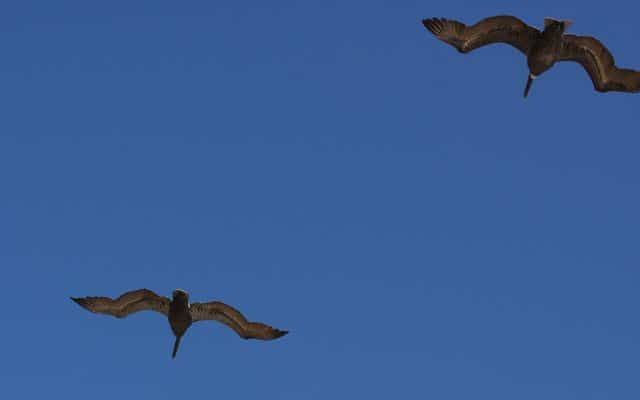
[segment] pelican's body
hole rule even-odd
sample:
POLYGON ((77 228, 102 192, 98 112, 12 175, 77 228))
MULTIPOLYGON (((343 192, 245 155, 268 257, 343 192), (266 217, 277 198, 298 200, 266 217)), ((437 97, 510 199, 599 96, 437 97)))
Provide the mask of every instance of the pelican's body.
POLYGON ((511 16, 497 16, 487 18, 470 27, 458 21, 437 18, 423 20, 424 26, 441 40, 455 47, 463 54, 482 46, 494 43, 507 43, 519 49, 527 58, 529 75, 524 94, 527 96, 533 80, 548 70, 558 61, 572 61, 580 63, 587 71, 594 85, 595 89, 602 92, 611 91, 640 92, 640 71, 616 68, 613 58, 606 48, 595 38, 584 36, 566 35, 565 33, 572 22, 545 18, 544 29, 540 31, 511 16))
POLYGON ((568 26, 568 22, 555 21, 545 24, 545 30, 540 34, 538 39, 534 42, 527 56, 527 63, 531 74, 538 76, 552 67, 557 60, 560 52, 562 41, 562 36, 565 30, 568 26))
POLYGON ((176 338, 172 355, 175 358, 178 348, 181 339, 193 322, 193 320, 189 308, 189 298, 187 293, 179 289, 174 290, 172 299, 169 305, 168 320, 173 333, 176 338))
POLYGON ((533 79, 540 75, 552 67, 559 58, 562 45, 562 36, 570 24, 570 21, 558 21, 547 18, 545 21, 545 27, 533 43, 527 55, 527 62, 530 73, 525 89, 524 97, 527 97, 533 79))
POLYGON ((273 340, 287 334, 287 331, 279 330, 259 322, 250 322, 237 310, 230 306, 218 301, 190 304, 188 293, 180 289, 175 289, 171 300, 163 296, 158 295, 147 289, 140 289, 125 293, 115 300, 107 297, 96 297, 70 298, 84 308, 92 312, 111 315, 116 317, 122 318, 139 311, 149 310, 158 312, 167 316, 170 327, 176 339, 175 340, 172 355, 175 358, 181 339, 193 322, 204 320, 216 320, 226 325, 232 329, 241 337, 245 339, 273 340))

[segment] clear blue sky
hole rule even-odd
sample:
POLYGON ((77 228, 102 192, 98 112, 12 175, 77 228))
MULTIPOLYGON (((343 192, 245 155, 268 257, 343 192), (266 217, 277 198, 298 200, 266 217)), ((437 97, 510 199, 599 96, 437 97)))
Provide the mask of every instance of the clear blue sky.
POLYGON ((101 1, 5 1, 0 9, 0 236, 3 297, 0 374, 3 396, 13 399, 177 398, 264 399, 369 399, 508 400, 637 399, 640 351, 639 301, 640 95, 598 94, 578 64, 559 64, 535 82, 528 100, 521 98, 527 74, 525 58, 509 46, 494 46, 463 56, 425 32, 420 19, 439 15, 472 23, 488 15, 510 13, 540 27, 544 16, 574 19, 572 33, 596 35, 613 51, 620 66, 640 68, 638 6, 626 1, 589 2, 577 1, 333 1, 101 1), (123 320, 90 314, 68 300, 68 296, 116 295, 142 286, 168 296, 176 286, 190 291, 193 301, 220 300, 238 307, 249 317, 292 332, 275 342, 241 341, 226 327, 212 322, 192 326, 175 360, 169 358, 174 337, 162 316, 145 312, 123 320))

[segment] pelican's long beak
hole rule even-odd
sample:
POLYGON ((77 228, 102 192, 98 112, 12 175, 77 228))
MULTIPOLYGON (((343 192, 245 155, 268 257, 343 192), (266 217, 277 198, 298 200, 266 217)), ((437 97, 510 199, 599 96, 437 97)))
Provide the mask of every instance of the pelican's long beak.
POLYGON ((531 87, 533 81, 536 77, 536 76, 530 73, 528 77, 528 78, 524 92, 524 97, 526 98, 528 94, 531 87))

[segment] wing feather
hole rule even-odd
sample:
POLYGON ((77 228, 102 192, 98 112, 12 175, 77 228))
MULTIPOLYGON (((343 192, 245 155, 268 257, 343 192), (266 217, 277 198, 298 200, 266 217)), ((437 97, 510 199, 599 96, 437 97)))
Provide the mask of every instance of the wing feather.
POLYGON ((441 40, 455 47, 463 54, 485 45, 496 43, 506 43, 511 45, 527 55, 533 44, 540 35, 540 31, 528 25, 518 18, 511 16, 494 16, 482 20, 472 26, 468 26, 458 21, 439 18, 423 19, 423 25, 432 33, 441 40))
POLYGON ((224 303, 215 301, 204 303, 191 303, 190 310, 193 322, 205 320, 214 320, 223 323, 232 329, 241 337, 245 339, 252 339, 270 340, 278 338, 288 333, 288 331, 280 330, 259 322, 250 322, 236 309, 224 303))
POLYGON ((168 317, 170 300, 164 296, 160 296, 148 289, 137 290, 126 292, 115 300, 107 297, 87 297, 77 298, 71 297, 72 300, 84 308, 94 313, 111 315, 119 318, 123 318, 133 313, 148 310, 159 312, 168 317))
POLYGON ((606 47, 598 40, 592 37, 586 36, 564 35, 559 59, 562 61, 572 61, 577 62, 582 65, 591 79, 596 90, 602 92, 612 91, 633 92, 640 92, 640 71, 629 69, 623 69, 615 67, 615 61, 612 55, 606 47))

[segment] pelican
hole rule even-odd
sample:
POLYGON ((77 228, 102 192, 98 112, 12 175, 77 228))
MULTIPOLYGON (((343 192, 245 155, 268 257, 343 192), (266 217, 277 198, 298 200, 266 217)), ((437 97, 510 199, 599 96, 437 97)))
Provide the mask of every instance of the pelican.
POLYGON ((549 69, 558 61, 573 61, 579 63, 587 72, 593 83, 595 89, 600 92, 616 91, 625 92, 640 92, 640 71, 616 67, 613 56, 601 42, 593 37, 564 34, 572 23, 568 20, 558 20, 551 18, 545 18, 542 32, 513 16, 495 16, 484 19, 472 26, 468 26, 458 21, 441 18, 423 19, 423 25, 439 39, 453 46, 461 53, 466 53, 485 45, 496 43, 506 43, 520 50, 527 58, 529 73, 524 92, 524 98, 528 95, 533 80, 549 69))
POLYGON ((158 295, 149 289, 139 289, 124 293, 115 300, 108 297, 85 297, 79 298, 71 297, 72 300, 84 308, 94 313, 105 314, 121 318, 137 312, 146 310, 158 312, 166 316, 176 339, 173 347, 172 358, 175 358, 182 337, 193 322, 205 320, 215 320, 224 324, 235 331, 241 338, 246 339, 272 340, 283 336, 289 332, 276 329, 259 322, 250 322, 237 310, 227 304, 216 301, 204 303, 189 303, 189 294, 181 289, 173 290, 172 299, 158 295))

